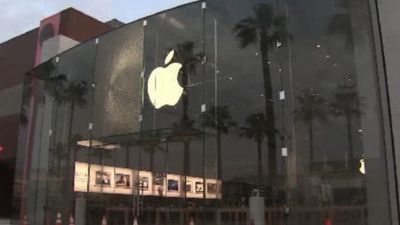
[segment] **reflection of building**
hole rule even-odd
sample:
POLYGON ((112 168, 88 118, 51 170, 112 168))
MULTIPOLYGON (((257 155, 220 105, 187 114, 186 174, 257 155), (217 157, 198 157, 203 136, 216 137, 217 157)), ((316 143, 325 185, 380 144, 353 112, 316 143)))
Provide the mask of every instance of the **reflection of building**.
MULTIPOLYGON (((108 25, 84 14, 74 9, 70 8, 60 12, 55 15, 42 20, 39 27, 25 33, 0 44, 0 69, 1 73, 0 84, 0 100, 1 104, 0 117, 0 145, 3 149, 0 153, 0 176, 3 179, 0 192, 0 198, 2 203, 0 207, 0 218, 11 216, 11 195, 15 170, 18 136, 23 139, 26 135, 20 125, 26 126, 28 121, 25 113, 20 104, 24 93, 23 86, 25 73, 41 62, 40 57, 44 61, 80 43, 111 29, 108 25)), ((18 160, 21 160, 24 153, 20 152, 18 160)), ((21 143, 18 147, 22 149, 24 145, 21 143)), ((18 188, 14 190, 19 192, 18 188)))
POLYGON ((247 200, 247 196, 249 196, 254 188, 254 186, 242 181, 227 181, 225 182, 224 182, 222 187, 224 191, 222 197, 223 197, 226 204, 226 207, 235 207, 244 205, 248 205, 247 200))
POLYGON ((301 224, 319 224, 328 217, 338 224, 390 224, 390 215, 398 209, 390 204, 389 196, 393 196, 392 159, 386 157, 392 150, 386 141, 391 138, 386 122, 385 88, 377 86, 377 79, 382 80, 379 54, 373 44, 370 20, 367 2, 353 1, 348 4, 339 4, 334 0, 322 3, 306 0, 301 5, 283 1, 275 7, 268 1, 211 0, 204 3, 196 2, 133 22, 90 40, 54 57, 34 68, 26 79, 38 87, 30 91, 35 101, 29 109, 32 113, 30 129, 35 129, 29 148, 35 156, 29 163, 38 179, 30 179, 18 209, 20 216, 26 215, 34 223, 54 222, 56 213, 60 211, 65 219, 73 213, 78 224, 98 224, 104 216, 118 225, 131 223, 135 214, 143 224, 187 224, 193 221, 214 224, 262 221, 248 216, 265 218, 269 224, 280 223, 284 219, 301 224), (365 173, 360 173, 357 162, 365 159, 365 173), (284 215, 285 204, 290 207, 290 215, 284 215), (250 196, 258 203, 249 208, 250 196), (221 193, 221 198, 207 194, 221 193))
POLYGON ((35 40, 37 35, 37 28, 8 41, 0 44, 0 69, 1 73, 0 88, 0 100, 1 104, 0 115, 0 145, 3 149, 0 153, 0 177, 2 177, 2 183, 0 193, 0 198, 3 203, 0 207, 0 218, 9 218, 11 214, 11 196, 13 184, 17 145, 18 141, 18 131, 20 119, 20 104, 22 96, 23 82, 24 73, 34 67, 35 40))

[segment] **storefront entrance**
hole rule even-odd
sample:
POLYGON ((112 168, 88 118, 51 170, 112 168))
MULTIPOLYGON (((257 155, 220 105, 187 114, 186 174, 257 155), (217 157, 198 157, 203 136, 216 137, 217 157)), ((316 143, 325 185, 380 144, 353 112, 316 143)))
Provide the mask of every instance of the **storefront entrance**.
POLYGON ((128 220, 132 218, 132 213, 131 209, 124 207, 114 207, 112 208, 108 208, 106 211, 106 216, 108 219, 108 224, 113 225, 125 225, 132 224, 132 220, 128 220))

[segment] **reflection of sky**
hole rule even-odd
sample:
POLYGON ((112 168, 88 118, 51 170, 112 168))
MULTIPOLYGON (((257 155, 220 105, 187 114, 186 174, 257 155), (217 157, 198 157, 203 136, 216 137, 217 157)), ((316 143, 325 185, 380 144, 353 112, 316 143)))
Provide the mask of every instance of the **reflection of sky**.
POLYGON ((0 14, 0 27, 2 28, 0 34, 0 42, 6 41, 6 40, 36 27, 37 27, 42 19, 69 7, 73 7, 101 21, 107 21, 116 18, 124 22, 129 22, 137 19, 184 3, 191 2, 191 0, 158 0, 135 2, 128 0, 121 0, 117 2, 110 0, 83 1, 77 0, 56 0, 52 1, 42 0, 31 1, 17 0, 2 0, 1 2, 3 13, 0 14))

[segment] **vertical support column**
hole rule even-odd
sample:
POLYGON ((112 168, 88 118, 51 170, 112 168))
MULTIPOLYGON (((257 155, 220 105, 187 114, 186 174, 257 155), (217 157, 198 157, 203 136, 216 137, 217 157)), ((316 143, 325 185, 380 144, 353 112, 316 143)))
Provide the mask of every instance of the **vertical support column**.
POLYGON ((221 224, 221 214, 220 216, 221 213, 219 208, 217 208, 216 211, 216 224, 219 225, 221 224))
POLYGON ((234 223, 235 225, 239 225, 239 212, 238 211, 234 211, 234 221, 235 219, 234 223))
POLYGON ((398 224, 400 215, 399 211, 400 199, 399 195, 400 191, 399 183, 400 177, 400 150, 399 152, 400 144, 400 102, 397 100, 400 93, 400 79, 398 75, 400 68, 398 61, 400 54, 400 27, 397 22, 400 18, 400 2, 393 0, 370 0, 370 11, 374 37, 377 57, 378 75, 378 79, 383 81, 380 82, 383 117, 383 124, 385 135, 387 170, 387 176, 389 180, 388 185, 390 204, 391 220, 392 224, 398 224))
POLYGON ((76 200, 75 203, 75 224, 78 225, 85 225, 86 217, 86 208, 87 202, 85 196, 82 194, 77 194, 76 200))
POLYGON ((155 220, 155 225, 159 225, 160 223, 159 212, 157 208, 155 211, 156 222, 155 220))

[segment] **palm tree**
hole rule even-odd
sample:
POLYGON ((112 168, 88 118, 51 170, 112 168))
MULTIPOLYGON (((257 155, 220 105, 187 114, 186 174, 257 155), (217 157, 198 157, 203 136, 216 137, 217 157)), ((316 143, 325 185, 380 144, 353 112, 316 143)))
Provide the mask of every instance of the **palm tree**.
POLYGON ((358 96, 355 83, 349 78, 345 83, 340 83, 338 84, 336 92, 334 96, 335 101, 330 104, 330 110, 333 115, 337 117, 344 117, 346 122, 346 126, 348 143, 348 148, 350 160, 350 168, 354 168, 354 152, 353 148, 352 127, 354 117, 359 117, 362 113, 361 109, 363 105, 362 101, 358 96))
POLYGON ((302 95, 296 97, 300 105, 294 112, 296 119, 300 119, 302 121, 307 125, 308 129, 309 140, 310 170, 311 171, 313 170, 314 158, 313 127, 315 119, 321 122, 327 121, 326 120, 325 103, 325 99, 316 92, 318 91, 313 91, 307 88, 306 87, 303 91, 302 95))
POLYGON ((253 113, 246 117, 245 124, 245 126, 239 128, 239 136, 245 137, 249 139, 253 139, 256 142, 257 146, 257 165, 258 177, 257 184, 259 188, 262 183, 263 183, 263 177, 262 154, 262 143, 263 141, 268 135, 271 131, 269 131, 268 122, 264 114, 262 113, 253 113))
POLYGON ((221 179, 222 177, 222 135, 228 133, 230 128, 234 128, 238 125, 233 121, 231 116, 229 110, 228 106, 224 105, 225 106, 216 106, 218 107, 213 106, 205 113, 201 115, 202 123, 203 127, 208 127, 216 130, 217 152, 217 179, 221 179))
POLYGON ((272 88, 272 84, 269 63, 269 51, 273 48, 277 46, 277 43, 285 44, 290 36, 285 30, 286 24, 286 18, 279 16, 274 16, 271 5, 264 3, 259 3, 253 8, 255 15, 243 19, 237 23, 233 30, 240 43, 240 47, 245 48, 253 44, 259 46, 261 54, 262 61, 263 77, 265 97, 265 111, 268 129, 268 149, 269 171, 272 176, 276 176, 276 148, 275 121, 272 88))

